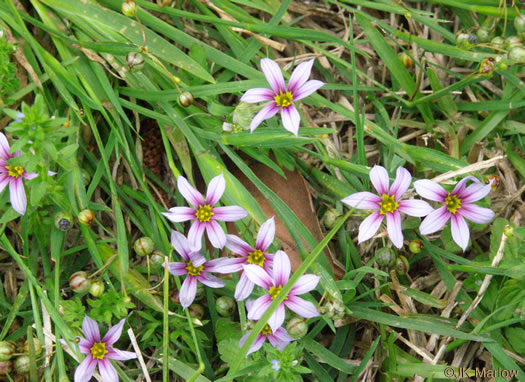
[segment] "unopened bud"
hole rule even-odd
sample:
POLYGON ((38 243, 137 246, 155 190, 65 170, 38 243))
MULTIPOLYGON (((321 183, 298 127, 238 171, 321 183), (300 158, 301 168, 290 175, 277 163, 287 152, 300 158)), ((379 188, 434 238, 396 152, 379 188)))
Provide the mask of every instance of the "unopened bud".
POLYGON ((409 271, 409 263, 405 256, 399 256, 396 260, 395 269, 397 273, 397 274, 402 276, 407 274, 409 271))
POLYGON ((69 283, 72 290, 76 293, 83 293, 88 291, 91 285, 91 280, 89 280, 88 275, 86 272, 82 271, 78 271, 71 275, 69 279, 69 283))
POLYGON ((412 240, 409 244, 409 249, 411 253, 416 254, 420 253, 423 249, 424 247, 423 243, 419 240, 412 240))
POLYGON ((329 229, 333 228, 337 220, 342 214, 337 209, 333 208, 328 208, 324 215, 324 222, 325 226, 329 229))
POLYGON ((62 212, 59 212, 55 217, 55 227, 60 230, 64 231, 68 231, 70 229, 72 220, 70 214, 66 214, 62 212))
POLYGON ((220 296, 216 301, 216 309, 218 313, 219 314, 224 317, 227 317, 233 315, 236 305, 235 306, 235 302, 232 297, 226 296, 220 296))
POLYGON ((510 60, 514 63, 518 64, 522 64, 525 63, 525 48, 521 46, 514 46, 510 51, 508 57, 509 55, 509 60, 510 60))
MULTIPOLYGON (((35 354, 39 355, 42 349, 42 345, 40 341, 37 337, 33 337, 33 345, 35 352, 35 354)), ((29 354, 29 342, 27 339, 24 343, 24 345, 23 349, 24 353, 29 354)))
POLYGON ((396 259, 396 255, 392 249, 390 248, 386 248, 386 247, 378 250, 378 256, 377 254, 376 260, 377 264, 381 267, 385 267, 390 268, 394 266, 395 264, 396 259))
POLYGON ((306 322, 302 319, 297 317, 295 317, 289 320, 286 328, 289 334, 294 338, 298 339, 303 337, 307 334, 308 330, 308 326, 306 322))
POLYGON ((127 0, 122 3, 121 8, 122 13, 126 16, 130 17, 134 17, 136 15, 137 11, 137 4, 132 0, 127 0))
POLYGON ((515 17, 514 22, 514 26, 519 35, 520 34, 524 32, 525 32, 525 14, 519 14, 515 17))
POLYGON ((142 54, 137 52, 131 52, 126 55, 126 62, 130 70, 136 69, 139 70, 143 68, 145 62, 144 58, 142 54))
POLYGON ((88 209, 84 209, 79 213, 78 218, 79 222, 85 225, 91 225, 95 218, 94 212, 92 210, 88 209))
POLYGON ((504 228, 504 235, 508 238, 512 237, 513 235, 514 228, 512 226, 508 225, 507 224, 504 228))
POLYGON ((505 41, 502 37, 496 36, 491 41, 491 45, 496 48, 501 49, 503 49, 505 42, 505 41))
POLYGON ((104 283, 100 280, 94 280, 91 284, 90 288, 89 289, 89 293, 94 297, 99 297, 104 293, 105 287, 104 283))
POLYGON ((188 107, 193 104, 194 100, 194 98, 191 92, 187 91, 184 91, 179 95, 178 100, 179 104, 183 107, 188 107))
POLYGON ((191 304, 188 309, 191 317, 196 318, 200 320, 204 315, 204 309, 202 305, 198 304, 191 304))
POLYGON ((414 62, 412 58, 405 52, 401 52, 399 55, 399 57, 401 61, 406 68, 410 68, 414 66, 414 62))
POLYGON ((0 361, 0 376, 6 376, 12 373, 13 369, 13 366, 12 361, 8 360, 4 361, 0 361))
POLYGON ((154 248, 154 243, 152 239, 148 237, 141 237, 135 241, 134 246, 133 246, 136 253, 140 256, 147 256, 151 254, 153 252, 154 248))
POLYGON ((155 251, 151 254, 150 259, 150 261, 153 267, 157 268, 164 264, 165 259, 165 255, 159 251, 155 251))
POLYGON ((489 41, 491 36, 490 30, 484 27, 480 27, 476 32, 476 34, 477 38, 480 43, 485 43, 489 41))
POLYGON ((469 39, 469 34, 462 31, 461 31, 456 34, 456 46, 464 48, 466 48, 470 46, 469 39))
POLYGON ((515 36, 510 36, 506 38, 504 44, 504 48, 508 50, 512 49, 514 47, 520 47, 522 43, 522 39, 518 36, 513 35, 515 36))
POLYGON ((10 359, 16 351, 16 347, 14 343, 10 341, 0 341, 0 361, 6 361, 10 359))
POLYGON ((15 359, 14 366, 15 371, 19 374, 27 374, 29 371, 30 364, 30 360, 29 356, 25 355, 21 355, 23 356, 19 356, 15 359))

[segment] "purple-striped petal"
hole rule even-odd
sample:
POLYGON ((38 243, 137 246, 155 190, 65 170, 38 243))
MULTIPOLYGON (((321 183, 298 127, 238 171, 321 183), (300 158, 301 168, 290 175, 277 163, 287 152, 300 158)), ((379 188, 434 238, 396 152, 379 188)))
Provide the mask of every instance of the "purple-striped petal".
POLYGON ((468 204, 461 207, 457 212, 459 214, 465 218, 475 223, 480 224, 485 224, 490 222, 494 218, 495 214, 493 211, 487 208, 480 207, 474 204, 468 204))
POLYGON ((288 255, 283 251, 280 250, 275 253, 273 261, 273 280, 276 287, 280 286, 284 286, 288 281, 291 271, 291 264, 288 255))
POLYGON ((315 92, 325 84, 324 82, 316 80, 310 80, 303 85, 293 93, 293 101, 297 101, 307 97, 308 96, 315 92))
POLYGON ((455 187, 451 193, 452 195, 456 195, 460 198, 462 199, 464 197, 463 193, 465 190, 466 185, 467 181, 472 181, 476 184, 481 184, 481 182, 476 178, 472 176, 467 176, 457 183, 455 187))
POLYGON ((453 214, 451 217, 451 231, 453 240, 461 247, 464 252, 468 245, 470 235, 468 226, 464 218, 458 214, 453 214))
POLYGON ((261 59, 261 69, 265 76, 270 86, 275 94, 279 94, 281 92, 285 92, 285 84, 282 72, 278 64, 274 61, 268 58, 261 59))
POLYGON ((195 211, 193 208, 187 207, 174 207, 169 209, 169 212, 163 212, 162 214, 169 220, 176 223, 179 222, 184 222, 190 220, 195 219, 195 211))
POLYGON ((225 236, 227 238, 225 246, 231 251, 234 253, 242 256, 245 257, 249 256, 249 253, 254 251, 254 249, 248 244, 240 238, 234 235, 229 234, 225 236))
POLYGON ((290 78, 287 90, 294 94, 296 90, 302 86, 307 81, 310 76, 313 64, 316 59, 312 59, 298 65, 293 71, 290 78))
POLYGON ((200 192, 193 187, 182 175, 177 178, 177 187, 182 196, 192 205, 196 208, 203 204, 204 204, 204 200, 200 192))
POLYGON ((288 334, 288 332, 282 327, 278 329, 273 333, 267 336, 270 343, 275 347, 281 351, 291 342, 295 339, 288 334))
POLYGON ((282 108, 281 112, 282 116, 283 127, 292 133, 297 137, 300 124, 300 117, 299 113, 296 108, 292 105, 282 108))
POLYGON ((380 208, 379 204, 382 200, 379 196, 374 194, 370 192, 359 192, 350 195, 340 201, 346 204, 353 208, 371 210, 378 209, 380 208))
POLYGON ((24 215, 26 210, 27 202, 26 196, 22 180, 23 179, 19 177, 15 179, 12 179, 9 184, 10 200, 12 206, 14 210, 18 212, 19 214, 24 215))
POLYGON ((466 204, 474 202, 479 200, 483 198, 489 194, 491 190, 491 184, 484 185, 482 184, 472 184, 463 191, 461 200, 462 204, 466 204))
POLYGON ((291 310, 300 316, 305 318, 309 318, 316 317, 320 315, 315 305, 308 301, 296 296, 289 296, 287 300, 284 301, 284 304, 291 310))
POLYGON ((275 225, 274 216, 263 223, 260 227, 259 231, 257 235, 256 243, 255 247, 263 252, 265 252, 272 243, 275 235, 275 225))
POLYGON ((86 340, 90 342, 100 342, 100 334, 98 324, 92 319, 88 316, 86 315, 83 320, 82 327, 83 332, 86 340))
POLYGON ((243 272, 236 286, 234 296, 237 301, 242 301, 248 297, 252 292, 255 284, 251 281, 249 279, 246 275, 245 272, 243 272))
POLYGON ((211 288, 221 288, 225 286, 225 282, 214 276, 205 272, 202 272, 197 278, 201 283, 211 288))
POLYGON ((123 326, 125 322, 125 319, 122 319, 118 324, 114 326, 109 329, 104 337, 103 336, 102 342, 106 342, 106 346, 112 346, 120 337, 122 333, 123 326))
POLYGON ((401 223, 401 217, 398 211, 394 211, 393 213, 387 213, 387 228, 388 234, 392 242, 397 248, 401 248, 403 245, 403 237, 401 223))
POLYGON ((257 265, 251 264, 243 265, 244 273, 245 271, 247 277, 253 282, 257 285, 262 287, 267 290, 273 286, 273 281, 269 274, 261 267, 257 265))
POLYGON ((309 292, 314 289, 317 285, 320 279, 320 277, 316 275, 310 274, 305 274, 300 277, 290 291, 290 295, 301 295, 309 292))
POLYGON ((222 249, 226 243, 226 236, 221 226, 214 220, 210 220, 206 225, 206 230, 208 238, 213 247, 217 248, 222 249))
POLYGON ((272 332, 276 331, 279 327, 281 327, 284 321, 285 317, 285 306, 282 304, 277 307, 277 308, 268 320, 268 324, 272 330, 272 332))
POLYGON ((255 300, 248 311, 247 318, 250 320, 259 320, 268 308, 272 301, 270 295, 266 295, 262 296, 255 300))
MULTIPOLYGON (((176 276, 180 276, 188 273, 186 269, 187 264, 186 263, 178 262, 171 262, 169 263, 168 264, 168 270, 172 275, 176 276)), ((163 268, 164 267, 164 263, 162 263, 163 268)))
POLYGON ((6 137, 3 133, 0 132, 0 158, 1 158, 6 161, 9 159, 10 159, 9 148, 10 150, 9 144, 6 137))
POLYGON ((379 213, 379 211, 375 211, 365 219, 362 222, 359 227, 358 240, 358 244, 359 244, 373 237, 379 228, 383 220, 384 216, 379 213))
POLYGON ((398 209, 399 211, 411 216, 422 217, 427 215, 434 211, 432 207, 426 201, 411 199, 413 200, 402 200, 398 202, 399 206, 398 209))
MULTIPOLYGON (((260 334, 256 337, 256 338, 254 342, 253 342, 246 355, 247 356, 252 353, 260 349, 262 346, 266 338, 267 337, 260 334)), ((239 347, 242 347, 251 333, 251 331, 248 332, 242 336, 239 342, 239 347)))
POLYGON ((191 305, 194 300, 196 295, 197 285, 197 281, 196 277, 191 276, 187 276, 182 284, 179 295, 179 298, 181 305, 184 309, 191 305))
POLYGON ((403 167, 399 167, 396 173, 396 177, 390 189, 390 195, 394 195, 395 200, 399 200, 402 196, 408 189, 410 185, 412 178, 409 172, 403 167))
POLYGON ((417 193, 424 198, 427 199, 438 202, 444 202, 444 200, 448 195, 447 191, 443 189, 440 185, 430 180, 425 179, 419 180, 414 182, 414 187, 417 193))
POLYGON ((228 274, 236 272, 243 270, 242 265, 245 261, 245 259, 239 258, 217 258, 219 259, 214 259, 206 262, 204 269, 208 272, 212 272, 224 274, 228 274))
POLYGON ((387 172, 385 168, 376 164, 370 171, 369 176, 372 183, 374 187, 379 195, 388 194, 389 190, 389 177, 387 172))
POLYGON ((98 363, 96 359, 93 359, 91 355, 88 355, 80 364, 76 369, 74 376, 74 382, 86 382, 90 380, 98 363))
POLYGON ((449 219, 451 215, 446 206, 443 206, 438 209, 430 213, 422 222, 419 228, 421 234, 426 235, 433 233, 443 228, 449 219))
POLYGON ((201 252, 193 252, 189 254, 189 258, 192 263, 195 267, 198 267, 205 264, 207 262, 206 258, 199 253, 201 252))
POLYGON ((188 254, 191 252, 187 238, 182 234, 178 231, 172 230, 171 237, 171 243, 176 252, 185 260, 188 261, 189 259, 188 254))
MULTIPOLYGON (((77 337, 77 338, 79 342, 78 343, 80 351, 84 354, 90 354, 90 350, 93 345, 93 342, 87 341, 86 339, 79 337, 77 337)), ((60 340, 62 344, 66 345, 65 341, 63 341, 62 339, 60 340)))
POLYGON ((271 101, 275 96, 274 92, 270 89, 262 88, 255 88, 249 90, 241 97, 240 101, 250 103, 257 103, 267 101, 271 101))
POLYGON ((202 237, 206 228, 206 224, 199 221, 195 220, 190 228, 188 232, 188 243, 190 251, 199 251, 202 247, 202 237))
POLYGON ((225 181, 224 176, 222 173, 217 176, 211 179, 207 189, 206 199, 206 203, 210 206, 214 206, 219 200, 222 196, 225 190, 225 181))
POLYGON ((222 221, 236 221, 241 219, 247 216, 248 212, 239 206, 225 206, 223 207, 216 207, 212 209, 213 215, 212 219, 222 221))
POLYGON ((11 178, 6 175, 2 175, 4 174, 0 175, 0 194, 9 183, 11 178))
POLYGON ((109 349, 108 348, 108 353, 106 354, 106 358, 108 358, 119 361, 123 361, 137 358, 137 354, 134 352, 125 351, 113 348, 109 349))
POLYGON ((21 176, 28 180, 31 180, 39 176, 38 175, 38 174, 34 172, 28 173, 23 172, 25 173, 21 176))
POLYGON ((117 372, 113 365, 111 364, 109 360, 105 358, 105 359, 99 361, 98 366, 101 377, 104 382, 119 382, 119 380, 117 372))
POLYGON ((272 102, 265 106, 257 113, 253 119, 250 124, 250 131, 253 133, 254 130, 259 126, 261 122, 274 116, 280 109, 280 107, 274 102, 272 102))

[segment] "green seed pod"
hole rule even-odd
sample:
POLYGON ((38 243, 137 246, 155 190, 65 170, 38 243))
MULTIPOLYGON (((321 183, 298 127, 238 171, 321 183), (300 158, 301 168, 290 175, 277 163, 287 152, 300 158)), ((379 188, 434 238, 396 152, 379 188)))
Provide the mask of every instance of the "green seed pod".
POLYGON ((15 371, 19 374, 25 374, 29 372, 30 363, 30 359, 28 355, 23 355, 17 357, 14 362, 14 367, 15 371))
POLYGON ((0 341, 0 361, 7 361, 12 358, 13 354, 16 352, 16 347, 14 343, 10 341, 0 341))
POLYGON ((519 35, 520 34, 524 32, 525 32, 525 14, 520 14, 516 16, 514 20, 514 26, 519 35))
POLYGON ((130 17, 134 17, 136 15, 137 11, 137 4, 132 0, 127 0, 122 3, 121 8, 122 13, 126 16, 130 17))
POLYGON ((79 213, 78 218, 79 222, 85 225, 91 225, 95 218, 94 212, 92 210, 88 209, 84 209, 79 213))
POLYGON ((13 366, 12 361, 8 360, 4 361, 0 361, 0 376, 6 376, 12 373, 13 369, 13 366))
POLYGON ((424 247, 423 243, 419 240, 412 240, 409 244, 409 249, 411 253, 416 254, 420 253, 423 249, 424 247))
POLYGON ((497 68, 497 69, 502 70, 507 70, 508 66, 508 63, 506 57, 503 55, 498 55, 495 60, 497 68))
POLYGON ((89 293, 94 297, 99 297, 104 293, 105 287, 104 283, 100 280, 94 280, 91 284, 90 288, 89 289, 89 293))
POLYGON ((67 231, 71 228, 72 219, 70 214, 66 214, 62 212, 60 212, 56 214, 55 219, 55 227, 60 230, 63 231, 67 231))
POLYGON ((470 35, 469 34, 462 31, 461 31, 456 34, 456 45, 457 47, 466 48, 470 47, 469 39, 470 35))
POLYGON ((520 37, 516 36, 510 36, 505 39, 504 48, 508 50, 510 50, 514 47, 521 47, 522 41, 522 40, 520 37))
POLYGON ((135 52, 131 52, 126 55, 126 62, 130 70, 136 69, 139 70, 143 68, 145 62, 144 58, 141 53, 135 52))
POLYGON ((476 32, 476 35, 479 42, 481 43, 485 43, 489 41, 491 36, 490 30, 484 27, 480 27, 476 32))
POLYGON ((220 296, 216 301, 216 309, 220 316, 227 317, 233 315, 236 305, 234 299, 228 296, 220 296))
POLYGON ((154 243, 152 239, 148 237, 142 237, 138 239, 135 242, 133 247, 138 256, 147 256, 151 254, 153 252, 154 248, 154 243))
POLYGON ((512 237, 513 236, 513 232, 514 228, 512 226, 508 225, 507 224, 504 228, 504 235, 508 238, 512 237))
POLYGON ((161 267, 164 262, 165 256, 162 252, 156 250, 156 251, 153 252, 150 257, 150 262, 153 267, 157 268, 161 267))
POLYGON ((179 95, 178 100, 179 104, 183 107, 188 107, 193 104, 194 100, 194 98, 191 92, 187 91, 184 91, 179 95))
POLYGON ((515 46, 510 50, 509 55, 509 59, 513 62, 517 64, 521 64, 525 63, 525 48, 521 46, 515 46))
POLYGON ((299 339, 303 337, 307 334, 308 330, 308 326, 306 322, 302 319, 297 317, 293 317, 295 318, 290 319, 286 327, 287 330, 290 335, 294 338, 299 339))
POLYGON ((72 290, 76 293, 83 293, 88 291, 91 285, 91 281, 88 277, 87 273, 83 271, 79 271, 71 275, 69 279, 69 283, 72 290))
POLYGON ((377 264, 381 267, 386 267, 390 268, 394 266, 395 264, 396 259, 396 255, 394 251, 390 248, 382 248, 378 250, 378 256, 377 254, 376 260, 377 264))
POLYGON ((414 66, 414 62, 412 58, 405 52, 401 52, 398 56, 403 64, 406 68, 410 68, 414 66))
POLYGON ((495 36, 491 41, 491 45, 496 48, 502 49, 504 48, 504 44, 505 42, 503 38, 498 36, 495 36))
POLYGON ((402 276, 407 274, 409 271, 409 263, 407 259, 403 256, 399 256, 396 260, 395 269, 397 273, 397 274, 402 276))
POLYGON ((204 314, 204 309, 202 305, 198 304, 193 304, 188 307, 189 311, 191 317, 199 319, 199 320, 203 318, 204 314))
POLYGON ((333 208, 328 208, 324 215, 324 222, 325 226, 329 229, 333 228, 337 220, 342 214, 337 209, 333 208))
MULTIPOLYGON (((40 354, 42 350, 42 345, 40 341, 37 337, 33 337, 33 345, 35 350, 35 354, 40 354)), ((27 339, 24 343, 24 345, 23 350, 25 354, 29 354, 29 342, 27 339)))

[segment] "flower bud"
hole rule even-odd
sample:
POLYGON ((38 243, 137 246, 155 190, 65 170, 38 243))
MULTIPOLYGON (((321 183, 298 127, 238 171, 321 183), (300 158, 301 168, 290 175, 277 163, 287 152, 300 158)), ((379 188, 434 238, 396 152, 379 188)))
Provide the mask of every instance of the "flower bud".
POLYGON ((337 209, 333 208, 328 208, 324 215, 324 222, 325 226, 329 229, 333 228, 337 219, 342 215, 337 209))
POLYGON ((236 307, 235 302, 231 297, 227 296, 220 296, 216 301, 216 309, 220 316, 227 317, 233 315, 235 308, 236 307))
POLYGON ((79 213, 78 218, 79 222, 85 225, 91 225, 95 218, 94 212, 92 210, 88 209, 84 209, 79 213))
POLYGON ((134 17, 136 15, 137 9, 137 4, 132 0, 127 0, 122 3, 121 8, 122 13, 126 16, 130 17, 134 17))
POLYGON ((178 100, 179 104, 183 107, 188 107, 193 104, 194 100, 194 98, 191 92, 187 91, 185 91, 180 94, 179 95, 178 100))
POLYGON ((390 268, 394 266, 395 264, 396 259, 396 255, 392 249, 390 248, 386 248, 386 247, 378 250, 378 254, 376 258, 376 260, 377 264, 381 267, 386 267, 390 268))
POLYGON ((409 244, 409 249, 411 253, 416 254, 420 253, 423 249, 424 247, 423 243, 419 240, 412 240, 409 244))
POLYGON ((496 48, 501 49, 503 49, 505 41, 504 40, 502 37, 496 36, 491 41, 491 45, 496 48))
MULTIPOLYGON (((37 337, 33 337, 33 344, 35 352, 37 355, 41 353, 42 349, 42 345, 40 341, 37 337)), ((23 348, 24 353, 29 354, 29 342, 27 339, 24 343, 24 347, 23 348)))
POLYGON ((494 72, 495 68, 495 59, 492 57, 487 57, 482 60, 480 65, 479 72, 480 74, 485 76, 489 76, 494 72))
POLYGON ((297 317, 291 318, 287 325, 286 328, 289 334, 294 338, 298 339, 303 337, 307 334, 308 330, 308 326, 306 322, 302 319, 297 317))
POLYGON ((498 175, 492 174, 485 177, 485 184, 487 184, 491 183, 491 188, 493 192, 497 191, 497 190, 501 184, 501 179, 498 175))
POLYGON ((100 280, 94 280, 91 284, 90 288, 89 289, 89 293, 94 297, 99 297, 104 293, 105 287, 104 283, 100 280))
POLYGON ((409 263, 405 256, 400 256, 396 259, 395 268, 397 274, 402 276, 407 274, 409 271, 409 263))
POLYGON ((0 376, 6 376, 12 373, 13 369, 13 366, 12 361, 7 360, 5 361, 0 361, 0 376))
POLYGON ((70 229, 72 220, 70 214, 64 214, 63 212, 59 212, 55 217, 55 227, 60 230, 63 231, 67 231, 70 229))
POLYGON ((399 57, 401 61, 406 68, 410 68, 414 66, 414 62, 412 58, 405 52, 401 52, 399 55, 399 57))
POLYGON ((165 255, 161 252, 156 250, 151 254, 150 259, 151 265, 156 268, 157 268, 163 265, 165 260, 165 255))
POLYGON ((147 237, 141 237, 135 241, 134 246, 133 246, 136 253, 140 256, 147 256, 151 254, 153 252, 154 248, 154 243, 151 238, 147 237))
POLYGON ((14 343, 10 341, 0 341, 0 361, 6 361, 10 359, 16 351, 16 347, 14 343))
POLYGON ((519 14, 515 17, 514 22, 514 26, 519 35, 520 34, 524 32, 525 32, 525 14, 519 14))
POLYGON ((491 36, 490 30, 484 27, 480 27, 476 32, 476 34, 477 38, 480 43, 485 43, 489 41, 491 36))
POLYGON ((513 232, 514 228, 512 226, 508 225, 507 224, 504 228, 504 235, 508 238, 512 237, 513 236, 513 232))
POLYGON ((515 46, 510 50, 509 55, 509 59, 513 62, 517 64, 521 64, 525 63, 525 48, 521 46, 515 46))
POLYGON ((128 66, 130 70, 136 69, 139 70, 143 68, 145 62, 144 58, 141 53, 135 52, 131 52, 126 55, 126 61, 128 66))
POLYGON ((469 46, 469 34, 462 31, 461 31, 456 34, 456 46, 465 48, 469 46))
POLYGON ((91 280, 89 280, 88 275, 86 272, 82 271, 78 271, 71 275, 69 279, 69 283, 72 290, 76 293, 83 293, 88 291, 91 285, 91 280))
POLYGON ((189 311, 191 317, 196 318, 200 320, 204 315, 204 309, 202 305, 198 304, 193 304, 188 307, 189 311))
POLYGON ((504 44, 504 48, 509 50, 513 48, 514 47, 520 47, 522 43, 522 39, 520 37, 513 35, 515 36, 510 36, 506 38, 504 44))
POLYGON ((28 355, 23 355, 17 357, 14 362, 14 367, 15 371, 19 374, 25 374, 29 372, 30 363, 30 359, 28 355))

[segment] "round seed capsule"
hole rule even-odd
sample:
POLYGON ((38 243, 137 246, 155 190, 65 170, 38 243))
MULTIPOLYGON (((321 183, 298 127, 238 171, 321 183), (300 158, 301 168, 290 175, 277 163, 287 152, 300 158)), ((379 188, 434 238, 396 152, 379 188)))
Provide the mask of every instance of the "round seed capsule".
POLYGON ((94 297, 99 297, 104 293, 105 287, 104 283, 100 280, 94 280, 91 284, 90 288, 89 289, 89 293, 94 297))
POLYGON ((219 314, 224 317, 232 316, 235 310, 235 302, 232 297, 226 296, 220 296, 216 301, 216 309, 219 314))
POLYGON ((308 326, 306 322, 302 319, 297 317, 295 317, 289 320, 286 328, 289 334, 294 338, 298 339, 303 337, 307 334, 308 330, 308 326))
POLYGON ((133 246, 136 253, 140 256, 147 256, 151 254, 153 252, 154 248, 154 243, 152 239, 148 237, 141 237, 135 241, 134 246, 133 246))
POLYGON ((92 210, 88 209, 84 209, 79 213, 78 218, 79 222, 86 225, 91 225, 95 218, 94 212, 92 210))
POLYGON ((204 309, 202 305, 198 304, 193 304, 191 305, 190 305, 188 309, 189 309, 190 316, 194 318, 201 319, 204 315, 204 309))
POLYGON ((395 269, 399 276, 400 275, 405 275, 409 272, 409 268, 410 268, 408 260, 403 256, 399 256, 396 260, 395 269))
POLYGON ((87 273, 83 271, 79 271, 71 275, 69 279, 69 283, 72 290, 76 293, 83 293, 88 291, 91 285, 91 281, 88 277, 87 273))
POLYGON ((381 267, 386 267, 390 268, 394 266, 396 259, 396 255, 392 249, 390 248, 382 248, 378 250, 378 254, 376 260, 377 264, 381 267))
POLYGON ((7 361, 12 358, 12 357, 16 350, 16 347, 13 342, 9 341, 0 341, 0 361, 7 361))
POLYGON ((19 374, 27 374, 29 371, 30 364, 30 360, 29 356, 25 355, 23 355, 17 357, 14 362, 14 367, 15 371, 19 374))
POLYGON ((178 100, 179 104, 183 107, 188 107, 193 104, 194 100, 194 98, 191 92, 187 91, 184 91, 179 95, 178 100))
POLYGON ((122 3, 121 8, 122 13, 126 16, 130 17, 134 17, 136 15, 137 11, 137 4, 132 0, 127 0, 122 3))
POLYGON ((8 360, 4 361, 0 361, 0 376, 6 376, 12 373, 13 369, 13 365, 12 361, 8 360))

